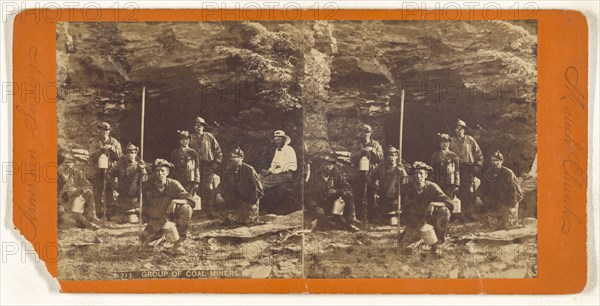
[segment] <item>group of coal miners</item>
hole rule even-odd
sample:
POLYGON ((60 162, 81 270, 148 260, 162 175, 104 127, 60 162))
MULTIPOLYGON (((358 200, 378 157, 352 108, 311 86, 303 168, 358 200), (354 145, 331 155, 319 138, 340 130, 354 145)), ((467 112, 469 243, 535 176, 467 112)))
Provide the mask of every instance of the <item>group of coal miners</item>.
POLYGON ((517 215, 519 202, 523 199, 523 193, 514 172, 503 165, 504 157, 498 150, 489 155, 488 162, 484 166, 484 155, 474 137, 465 134, 468 127, 464 121, 458 119, 454 136, 444 133, 438 133, 439 150, 433 153, 429 164, 423 161, 406 162, 399 160, 399 150, 392 146, 384 147, 372 137, 374 129, 368 125, 361 125, 361 133, 350 159, 354 173, 343 173, 344 164, 333 153, 321 159, 323 166, 315 170, 306 186, 305 205, 310 226, 314 228, 324 224, 326 228, 336 228, 359 231, 364 222, 379 224, 389 223, 399 211, 405 229, 400 237, 401 245, 405 247, 421 239, 420 229, 426 224, 432 225, 439 244, 445 242, 449 222, 453 213, 465 221, 480 220, 492 230, 515 228, 518 224, 517 215))
POLYGON ((75 161, 84 159, 70 151, 60 151, 58 158, 59 165, 58 170, 59 218, 61 222, 67 219, 74 221, 77 226, 96 230, 109 223, 123 223, 132 222, 132 216, 138 216, 141 205, 143 222, 147 224, 141 236, 145 245, 163 235, 163 225, 168 221, 175 223, 180 240, 174 244, 173 251, 180 250, 179 245, 187 238, 188 228, 194 209, 198 205, 212 217, 223 217, 224 223, 246 225, 259 224, 259 203, 266 190, 292 181, 298 166, 296 154, 290 143, 292 139, 281 130, 274 131, 272 140, 273 144, 266 167, 258 174, 255 168, 244 162, 245 155, 241 148, 232 148, 227 161, 223 164, 223 154, 219 143, 213 134, 205 131, 206 121, 201 117, 196 117, 193 123, 193 132, 177 131, 180 146, 173 150, 169 160, 160 158, 149 164, 140 159, 138 147, 130 143, 122 149, 120 142, 111 136, 111 125, 104 121, 99 127, 101 136, 96 149, 89 154, 86 172, 75 166, 75 161), (222 205, 216 207, 220 201, 222 205))
MULTIPOLYGON (((193 123, 193 131, 177 131, 180 146, 173 150, 168 160, 160 158, 149 164, 140 159, 139 148, 129 142, 122 150, 120 142, 111 136, 111 125, 104 121, 99 127, 102 136, 97 141, 97 148, 89 154, 88 163, 94 175, 75 167, 75 162, 79 157, 71 151, 60 152, 58 172, 59 218, 70 215, 78 226, 96 230, 109 221, 119 223, 132 222, 130 216, 138 214, 142 202, 142 220, 146 225, 141 238, 145 245, 161 237, 163 233, 163 225, 168 221, 175 223, 180 238, 174 245, 173 250, 178 252, 180 243, 186 239, 194 208, 198 205, 212 217, 220 216, 228 223, 244 225, 260 224, 259 213, 260 201, 269 189, 293 181, 298 171, 298 162, 295 150, 290 146, 291 138, 282 130, 274 131, 272 141, 274 145, 265 168, 258 171, 244 160, 245 154, 239 147, 231 149, 224 163, 222 150, 215 136, 205 130, 207 123, 202 117, 196 117, 193 123)), ((438 133, 439 150, 434 153, 429 164, 422 161, 407 162, 400 160, 398 148, 391 146, 384 147, 372 137, 374 129, 368 125, 361 125, 361 134, 349 160, 355 170, 350 175, 342 170, 339 157, 333 153, 318 159, 318 167, 304 165, 305 178, 304 199, 305 220, 311 223, 313 228, 326 226, 359 232, 365 223, 382 223, 400 211, 401 221, 406 227, 399 241, 406 246, 420 239, 419 230, 426 224, 433 226, 438 241, 444 243, 451 214, 459 212, 464 221, 484 216, 492 229, 507 229, 516 225, 518 205, 524 196, 513 171, 503 166, 504 156, 498 151, 489 155, 489 167, 484 167, 484 156, 475 138, 465 134, 467 127, 464 121, 458 119, 454 136, 438 133), (477 200, 485 205, 476 208, 477 200)))

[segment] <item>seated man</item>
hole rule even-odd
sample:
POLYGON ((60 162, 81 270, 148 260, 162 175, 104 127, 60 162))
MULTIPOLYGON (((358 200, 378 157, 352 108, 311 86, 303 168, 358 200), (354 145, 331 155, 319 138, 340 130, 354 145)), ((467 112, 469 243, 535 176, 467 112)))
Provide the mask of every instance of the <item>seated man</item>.
POLYGON ((290 137, 286 135, 284 131, 278 130, 274 132, 273 141, 274 146, 271 150, 272 158, 268 164, 268 169, 263 169, 261 172, 262 176, 261 181, 265 189, 268 189, 274 187, 283 183, 292 181, 294 177, 293 173, 297 170, 297 159, 295 151, 290 145, 291 139, 290 137))
POLYGON ((139 207, 140 180, 144 183, 148 178, 145 163, 138 158, 138 148, 134 145, 130 143, 126 147, 124 156, 113 168, 109 169, 107 180, 118 193, 116 204, 110 212, 110 216, 111 221, 122 223, 127 221, 126 215, 128 211, 139 207))
POLYGON ((66 222, 69 217, 72 217, 78 227, 86 228, 96 230, 101 227, 95 223, 101 222, 96 216, 95 201, 92 185, 81 171, 75 168, 74 157, 71 153, 61 153, 58 158, 60 165, 57 170, 58 174, 57 178, 59 194, 59 226, 66 222), (82 212, 73 211, 74 200, 82 196, 85 201, 82 212))
POLYGON ((406 172, 398 160, 399 154, 397 149, 390 145, 385 152, 385 158, 384 162, 380 163, 373 169, 369 172, 367 177, 368 183, 372 186, 375 191, 376 203, 378 207, 376 209, 373 217, 378 221, 382 221, 382 215, 397 211, 398 201, 398 196, 399 184, 407 182, 407 176, 406 172))
POLYGON ((187 229, 192 217, 193 209, 196 204, 192 196, 183 187, 178 181, 168 178, 169 173, 173 166, 171 163, 163 159, 156 159, 153 165, 154 178, 145 183, 143 187, 143 210, 145 219, 147 219, 147 225, 142 234, 142 242, 145 245, 159 238, 163 235, 163 231, 162 227, 167 221, 171 221, 175 223, 180 239, 175 242, 171 251, 176 254, 181 254, 183 253, 179 248, 181 244, 187 237, 187 229))
POLYGON ((253 167, 243 162, 244 157, 244 153, 240 148, 236 148, 230 155, 230 160, 224 172, 223 182, 220 186, 220 192, 225 202, 228 211, 226 222, 238 223, 246 225, 255 223, 259 223, 259 201, 264 194, 262 185, 258 176, 253 167))
POLYGON ((487 168, 482 177, 483 178, 479 194, 484 204, 485 221, 495 230, 508 229, 516 227, 518 222, 518 207, 519 203, 523 198, 523 193, 516 177, 513 171, 503 166, 503 155, 498 151, 491 156, 490 160, 492 167, 487 168))
POLYGON ((420 240, 420 228, 427 223, 434 226, 434 230, 438 239, 438 243, 444 243, 446 236, 446 232, 453 205, 450 199, 440 188, 436 183, 426 181, 429 172, 433 169, 423 162, 415 161, 411 168, 411 175, 409 183, 402 186, 402 201, 401 205, 403 222, 405 222, 406 227, 400 238, 400 245, 404 250, 410 244, 420 240))
POLYGON ((352 231, 357 231, 360 229, 354 224, 360 224, 356 217, 356 212, 352 188, 337 166, 335 157, 327 156, 323 160, 324 168, 320 168, 315 169, 313 175, 306 186, 307 210, 307 214, 308 218, 317 220, 317 226, 321 223, 331 220, 335 227, 341 228, 352 231), (342 210, 337 210, 335 206, 336 202, 341 199, 345 202, 342 210))

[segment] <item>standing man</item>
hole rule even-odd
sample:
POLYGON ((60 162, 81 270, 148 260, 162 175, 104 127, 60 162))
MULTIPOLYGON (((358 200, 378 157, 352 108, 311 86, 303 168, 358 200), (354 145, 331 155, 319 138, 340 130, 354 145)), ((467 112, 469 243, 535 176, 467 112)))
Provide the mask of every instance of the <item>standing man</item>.
POLYGON ((231 152, 229 162, 224 173, 223 182, 220 186, 222 196, 229 211, 227 221, 247 225, 259 222, 259 204, 260 200, 264 194, 262 185, 259 177, 253 167, 243 162, 244 157, 244 153, 240 148, 236 148, 231 152))
POLYGON ((102 122, 99 127, 101 138, 98 143, 98 148, 91 154, 90 159, 91 165, 97 169, 95 177, 94 186, 95 202, 103 205, 99 206, 102 210, 106 208, 106 212, 100 210, 99 215, 104 215, 114 209, 113 205, 113 187, 109 184, 107 184, 107 172, 118 162, 122 155, 121 145, 118 140, 110 136, 111 130, 110 124, 106 122, 102 122), (107 161, 107 168, 103 168, 102 161, 107 161))
POLYGON ((493 230, 497 230, 514 228, 517 224, 518 220, 518 207, 519 203, 523 198, 523 193, 517 179, 513 171, 503 166, 503 155, 497 150, 490 158, 491 166, 484 171, 482 183, 479 194, 484 204, 484 208, 486 219, 491 226, 493 230))
POLYGON ((378 208, 375 212, 377 218, 381 219, 382 214, 387 214, 393 211, 396 212, 398 208, 398 200, 399 184, 403 184, 407 182, 408 176, 402 165, 399 164, 399 150, 392 146, 389 146, 386 151, 385 161, 377 165, 373 170, 369 171, 367 179, 370 186, 375 190, 378 208))
POLYGON ((139 159, 138 154, 139 148, 129 142, 125 149, 125 156, 113 167, 109 171, 107 179, 115 190, 117 190, 118 194, 116 205, 110 213, 110 218, 113 222, 124 223, 127 219, 126 213, 131 210, 139 207, 139 193, 140 183, 147 181, 148 177, 145 163, 139 159))
POLYGON ((197 152, 189 147, 190 139, 190 135, 188 131, 178 131, 180 147, 172 151, 170 158, 174 165, 173 179, 179 181, 189 193, 193 195, 196 194, 200 181, 200 172, 199 157, 197 152))
MULTIPOLYGON (((400 238, 400 244, 402 251, 412 252, 405 247, 419 240, 421 227, 427 223, 433 226, 439 243, 445 242, 447 228, 453 207, 450 199, 440 188, 437 184, 427 181, 428 172, 432 171, 432 168, 423 162, 415 161, 411 168, 411 173, 410 182, 403 187, 402 192, 402 207, 403 221, 407 225, 400 238)), ((434 251, 437 246, 433 245, 434 251)))
POLYGON ((145 183, 143 188, 144 204, 144 216, 147 221, 147 225, 142 234, 142 243, 145 245, 161 237, 163 233, 162 227, 167 221, 171 221, 175 223, 180 239, 175 242, 171 250, 175 254, 180 254, 184 253, 180 248, 182 242, 187 239, 188 227, 192 217, 193 209, 196 204, 192 197, 183 187, 178 181, 168 178, 171 169, 173 169, 173 164, 163 159, 156 159, 153 165, 154 179, 145 183))
POLYGON ((465 134, 465 130, 467 126, 465 122, 459 119, 455 130, 456 134, 455 136, 451 138, 450 150, 458 155, 460 162, 460 184, 458 192, 462 203, 462 213, 464 218, 468 219, 472 219, 475 208, 475 190, 474 181, 476 173, 479 172, 483 164, 483 155, 479 146, 473 137, 465 134))
POLYGON ((276 130, 273 135, 274 153, 272 159, 268 165, 268 169, 263 169, 261 172, 262 176, 261 181, 265 189, 271 188, 286 182, 292 181, 294 177, 293 174, 297 169, 297 157, 294 149, 289 145, 292 139, 281 130, 276 130))
POLYGON ((444 192, 450 199, 454 198, 460 185, 460 159, 455 153, 449 150, 449 147, 451 142, 451 138, 448 134, 438 133, 440 150, 434 153, 432 157, 431 164, 433 168, 433 180, 444 192))
POLYGON ((206 121, 201 117, 196 117, 194 124, 194 132, 190 136, 190 148, 196 151, 199 158, 200 184, 198 192, 203 202, 203 206, 209 210, 213 208, 216 202, 216 193, 210 186, 214 176, 217 172, 222 162, 223 156, 221 148, 218 142, 213 134, 204 131, 207 125, 206 121))
MULTIPOLYGON (((73 212, 73 216, 77 226, 95 230, 101 228, 96 224, 100 222, 96 215, 95 201, 91 183, 87 179, 83 173, 74 167, 74 156, 70 153, 61 153, 58 161, 60 165, 57 170, 58 174, 57 180, 59 193, 59 199, 61 203, 59 206, 59 217, 65 215, 66 211, 71 212, 73 202, 76 197, 82 196, 85 201, 83 213, 73 212)), ((65 218, 59 218, 61 221, 65 218)))
POLYGON ((360 131, 359 139, 356 151, 352 153, 351 160, 356 172, 355 189, 356 200, 362 204, 358 206, 361 217, 368 212, 371 214, 376 212, 373 186, 367 183, 367 173, 363 171, 359 171, 359 164, 362 157, 366 157, 369 162, 369 171, 375 168, 376 165, 384 159, 383 147, 377 141, 372 138, 373 130, 371 126, 366 124, 361 126, 360 131), (362 203, 366 198, 368 208, 363 207, 362 203), (365 195, 365 183, 367 186, 365 195), (363 209, 367 209, 367 212, 363 211, 363 209))

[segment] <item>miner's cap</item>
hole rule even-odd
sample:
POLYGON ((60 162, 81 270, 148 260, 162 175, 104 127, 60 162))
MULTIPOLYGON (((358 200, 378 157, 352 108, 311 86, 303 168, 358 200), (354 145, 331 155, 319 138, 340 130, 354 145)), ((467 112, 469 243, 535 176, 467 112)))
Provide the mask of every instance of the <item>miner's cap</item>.
POLYGON ((128 143, 126 147, 125 146, 125 151, 126 153, 130 153, 135 152, 136 154, 139 150, 139 148, 131 143, 128 143))
POLYGON ((203 118, 199 116, 198 115, 195 119, 195 124, 201 124, 206 126, 207 124, 204 118, 203 118))
POLYGON ((110 130, 111 130, 111 125, 107 122, 103 122, 101 123, 100 123, 98 127, 99 127, 100 130, 105 130, 103 131, 110 130))
POLYGON ((164 159, 156 159, 152 165, 153 168, 156 169, 160 167, 166 167, 171 169, 174 168, 174 165, 166 160, 164 159))
POLYGON ((177 131, 179 139, 188 139, 190 138, 190 134, 189 132, 184 130, 184 131, 179 130, 177 131))
POLYGON ((244 158, 244 153, 242 149, 238 147, 237 146, 230 154, 230 156, 231 158, 238 157, 244 158))
POLYGON ((450 142, 451 140, 451 139, 450 135, 443 133, 437 133, 439 142, 450 142))
POLYGON ((491 155, 492 160, 493 159, 494 159, 502 161, 504 160, 503 154, 499 151, 497 151, 495 152, 491 155))

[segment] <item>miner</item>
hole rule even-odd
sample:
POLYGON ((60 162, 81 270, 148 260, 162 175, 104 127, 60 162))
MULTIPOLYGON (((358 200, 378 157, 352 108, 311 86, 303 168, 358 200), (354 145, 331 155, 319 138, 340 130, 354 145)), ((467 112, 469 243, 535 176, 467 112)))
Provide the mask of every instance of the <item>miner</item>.
POLYGON ((518 222, 518 207, 519 203, 523 198, 523 193, 517 179, 513 171, 503 165, 504 158, 501 152, 497 151, 489 157, 491 166, 486 168, 482 176, 482 183, 478 193, 484 204, 484 213, 485 219, 494 230, 509 229, 516 227, 518 222))
POLYGON ((190 136, 190 148, 197 152, 199 159, 200 183, 198 193, 202 199, 204 208, 212 210, 216 201, 215 187, 210 185, 214 182, 214 177, 218 171, 222 162, 223 156, 221 148, 214 135, 205 131, 207 124, 203 117, 196 117, 194 124, 194 131, 190 136))
POLYGON ((189 193, 193 195, 196 194, 200 181, 200 170, 199 157, 197 152, 189 147, 190 141, 190 135, 188 131, 178 131, 180 147, 172 151, 170 159, 173 163, 175 168, 172 174, 172 178, 180 182, 189 193))
POLYGON ((298 166, 297 161, 297 157, 294 149, 290 145, 292 139, 281 130, 276 130, 273 134, 272 144, 274 145, 270 151, 272 157, 268 163, 268 168, 261 171, 262 177, 260 178, 265 189, 271 188, 287 182, 291 182, 294 178, 294 172, 296 171, 298 166))
POLYGON ((105 216, 115 209, 113 206, 114 192, 113 188, 107 181, 107 175, 111 168, 119 161, 122 156, 122 150, 121 145, 118 140, 110 136, 111 130, 111 125, 106 122, 102 122, 99 127, 101 138, 98 142, 98 147, 90 156, 91 167, 96 170, 94 177, 94 191, 96 204, 103 204, 97 208, 103 211, 99 211, 99 215, 105 216))
POLYGON ((58 155, 58 162, 60 165, 57 170, 58 175, 57 179, 59 198, 59 224, 63 223, 66 219, 68 215, 72 216, 77 226, 94 230, 101 228, 98 223, 102 222, 96 216, 95 200, 92 186, 85 176, 83 172, 75 168, 75 158, 71 153, 65 152, 58 155), (82 212, 73 207, 77 198, 85 200, 82 212))
POLYGON ((377 207, 378 218, 381 221, 382 214, 385 215, 391 212, 396 212, 398 208, 398 194, 400 186, 399 185, 407 182, 408 178, 405 170, 399 161, 399 150, 392 146, 386 147, 384 162, 380 163, 368 173, 368 182, 375 192, 375 196, 377 201, 377 207))
POLYGON ((224 200, 228 211, 227 215, 226 223, 236 223, 246 225, 259 223, 259 210, 260 200, 264 194, 262 185, 259 176, 252 166, 244 163, 244 153, 240 148, 236 148, 230 153, 230 157, 223 175, 223 181, 220 187, 220 192, 224 200))
MULTIPOLYGON (((428 224, 433 225, 438 244, 445 242, 447 228, 453 207, 451 200, 441 189, 437 184, 426 180, 432 168, 428 165, 419 161, 415 161, 410 168, 411 174, 408 184, 402 186, 401 196, 402 220, 406 225, 406 227, 400 238, 400 245, 404 252, 411 252, 413 249, 404 249, 409 245, 421 239, 420 230, 423 225, 428 224)), ((437 246, 433 245, 434 251, 437 246)))
POLYGON ((360 215, 363 216, 368 212, 374 216, 377 214, 375 206, 374 190, 370 184, 367 184, 367 172, 373 169, 377 164, 383 160, 384 155, 382 146, 372 137, 373 129, 370 125, 365 125, 360 126, 359 138, 356 146, 357 150, 353 152, 351 156, 351 160, 355 170, 354 188, 355 192, 356 200, 362 204, 364 200, 369 208, 363 207, 365 205, 358 205, 360 215), (360 171, 360 161, 364 156, 368 162, 368 166, 366 171, 360 171), (367 208, 367 212, 363 210, 367 208))
POLYGON ((112 186, 118 193, 117 204, 110 213, 111 221, 122 223, 127 222, 127 213, 132 210, 139 208, 140 184, 148 179, 146 168, 146 164, 138 156, 139 148, 129 142, 125 148, 124 157, 115 166, 111 168, 108 174, 108 180, 112 186))
POLYGON ((346 179, 345 175, 339 168, 337 164, 337 160, 334 156, 326 155, 318 166, 313 172, 313 174, 306 186, 307 214, 310 219, 318 220, 318 222, 327 222, 330 218, 334 227, 352 231, 359 231, 358 225, 362 223, 357 220, 353 193, 352 188, 346 179))
POLYGON ((433 169, 433 180, 444 192, 451 199, 455 197, 460 184, 460 159, 455 153, 449 150, 449 147, 451 142, 451 138, 448 134, 438 133, 439 146, 439 150, 434 153, 431 160, 431 165, 433 169))
POLYGON ((143 187, 144 203, 143 211, 147 225, 142 234, 142 242, 145 245, 159 238, 163 235, 163 227, 167 221, 174 222, 180 238, 174 244, 171 250, 174 254, 182 254, 181 245, 187 238, 188 230, 188 226, 191 220, 193 209, 196 204, 191 194, 188 193, 179 182, 167 177, 173 168, 173 164, 163 159, 156 159, 153 164, 153 171, 154 175, 153 179, 145 183, 143 187))
POLYGON ((459 119, 455 131, 456 135, 451 138, 450 150, 458 155, 460 162, 460 184, 458 192, 462 203, 462 214, 465 219, 468 220, 472 219, 475 208, 475 179, 476 175, 481 169, 483 162, 483 155, 479 146, 473 137, 464 133, 467 127, 465 122, 459 119))

